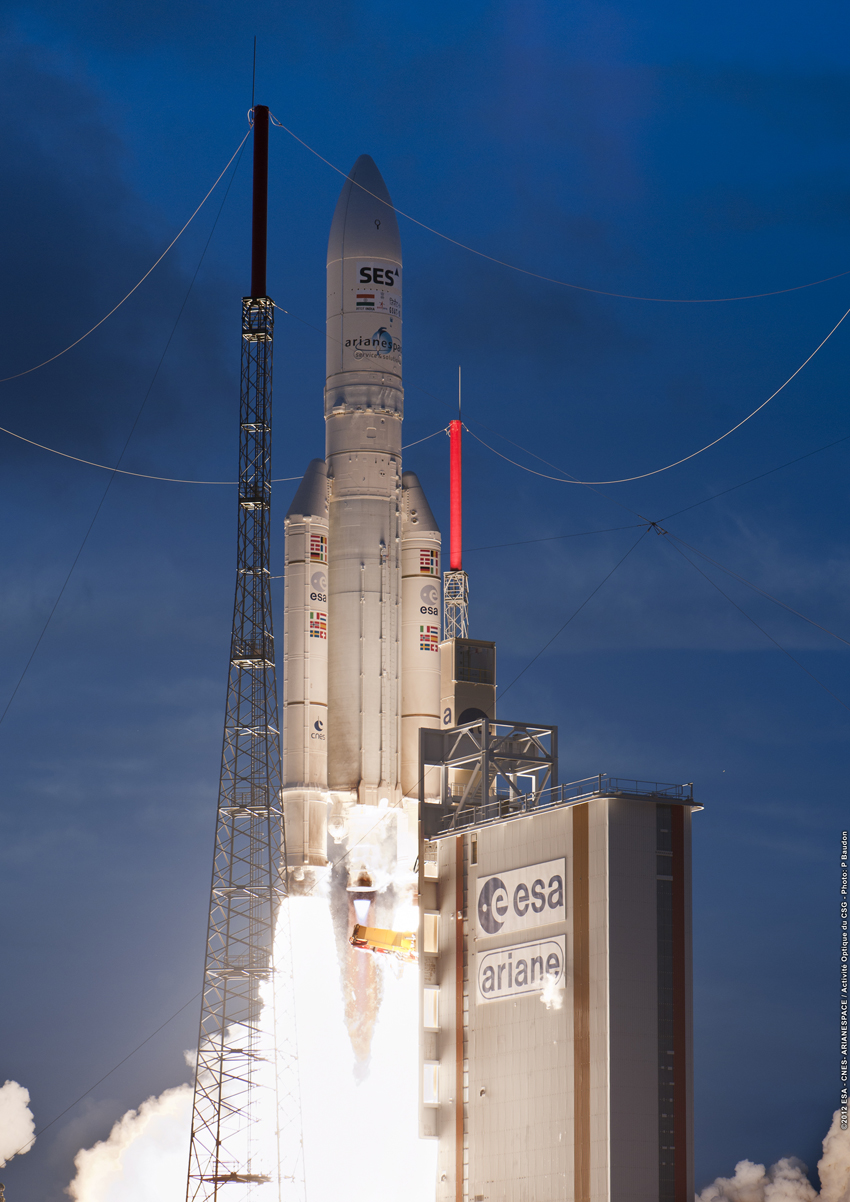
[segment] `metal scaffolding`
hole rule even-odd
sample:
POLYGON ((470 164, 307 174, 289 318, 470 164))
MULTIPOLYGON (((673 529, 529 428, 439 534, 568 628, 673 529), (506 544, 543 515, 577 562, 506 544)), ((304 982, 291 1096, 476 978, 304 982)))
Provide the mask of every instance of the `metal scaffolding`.
POLYGON ((444 639, 468 638, 468 574, 462 570, 444 572, 444 639))
MULTIPOLYGON (((252 279, 253 297, 243 298, 237 570, 234 612, 190 1148, 187 1199, 196 1202, 219 1199, 219 1190, 231 1202, 248 1196, 275 1197, 299 1197, 298 1181, 303 1178, 296 1067, 293 1047, 294 1024, 276 1011, 275 926, 286 893, 285 844, 280 796, 281 764, 269 563, 270 540, 273 301, 257 293, 257 279, 265 293, 263 228, 263 272, 252 279)), ((263 112, 255 111, 255 235, 257 226, 257 157, 263 112)), ((280 932, 277 939, 278 951, 287 945, 280 932)))

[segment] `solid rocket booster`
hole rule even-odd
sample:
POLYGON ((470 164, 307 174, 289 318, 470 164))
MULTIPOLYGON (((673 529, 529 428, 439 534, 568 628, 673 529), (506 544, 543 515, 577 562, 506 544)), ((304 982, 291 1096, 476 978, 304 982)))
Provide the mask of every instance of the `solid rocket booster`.
POLYGON ((331 485, 329 509, 328 672, 328 783, 331 790, 361 804, 400 804, 400 698, 399 608, 401 585, 400 540, 402 385, 402 260, 398 225, 384 181, 371 157, 364 155, 357 160, 339 196, 330 233, 327 262, 327 372, 325 398, 327 469, 331 485))
MULTIPOLYGON (((440 532, 415 472, 404 472, 402 478, 402 635, 401 783, 404 796, 419 799, 419 727, 440 728, 440 654, 441 620, 440 532)), ((439 769, 432 769, 426 776, 425 796, 439 797, 439 769)))
POLYGON ((282 798, 284 809, 288 865, 326 865, 328 799, 327 788, 328 595, 328 486, 326 464, 316 458, 309 465, 285 518, 285 592, 282 798))

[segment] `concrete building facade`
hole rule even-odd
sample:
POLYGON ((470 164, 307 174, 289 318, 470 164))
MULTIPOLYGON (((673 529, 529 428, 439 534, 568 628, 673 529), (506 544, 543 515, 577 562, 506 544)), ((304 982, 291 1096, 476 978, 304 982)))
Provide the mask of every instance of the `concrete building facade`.
POLYGON ((422 1054, 421 1135, 439 1139, 438 1202, 687 1202, 693 1199, 691 932, 691 792, 689 786, 665 786, 598 778, 533 794, 496 797, 458 811, 456 798, 424 808, 420 876, 422 992, 422 1054))

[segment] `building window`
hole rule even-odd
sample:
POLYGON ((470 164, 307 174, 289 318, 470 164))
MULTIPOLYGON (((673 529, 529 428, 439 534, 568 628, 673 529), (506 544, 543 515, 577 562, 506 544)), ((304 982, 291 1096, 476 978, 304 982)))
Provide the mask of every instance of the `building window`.
POLYGON ((423 1104, 434 1106, 439 1105, 439 1062, 433 1061, 425 1061, 423 1068, 423 1104))
POLYGON ((425 1028, 432 1029, 439 1029, 439 996, 440 992, 439 987, 433 987, 425 986, 423 993, 423 1024, 425 1028))
POLYGON ((439 913, 435 912, 426 912, 424 915, 423 948, 423 954, 435 955, 439 953, 439 913))
POLYGON ((461 639, 455 641, 456 657, 456 681, 463 682, 493 684, 495 680, 495 646, 485 644, 478 644, 461 639))
POLYGON ((438 852, 436 843, 432 842, 426 842, 424 846, 423 875, 426 879, 437 880, 439 875, 438 864, 438 852))
POLYGON ((477 865, 478 861, 478 852, 477 837, 473 835, 470 841, 470 862, 472 866, 477 865))

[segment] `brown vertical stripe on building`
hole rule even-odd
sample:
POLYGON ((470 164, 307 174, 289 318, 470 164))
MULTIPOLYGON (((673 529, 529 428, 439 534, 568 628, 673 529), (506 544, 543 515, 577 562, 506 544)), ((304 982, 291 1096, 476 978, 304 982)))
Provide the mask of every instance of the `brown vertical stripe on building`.
POLYGON ((456 836, 456 867, 455 943, 456 957, 455 967, 456 975, 456 1055, 455 1112, 456 1176, 456 1202, 463 1202, 463 1164, 464 1146, 463 1088, 464 1033, 463 1018, 463 974, 464 952, 463 929, 464 878, 463 847, 464 836, 456 836))
POLYGON ((573 839, 572 889, 574 1031, 574 1202, 590 1202, 590 1047, 589 1014, 589 890, 588 878, 589 846, 589 811, 586 803, 572 807, 573 839))
POLYGON ((674 1189, 675 1202, 692 1202, 688 1197, 688 1125, 687 1102, 688 1095, 686 1017, 687 998, 686 983, 686 927, 684 808, 674 804, 671 808, 672 860, 672 944, 673 978, 674 1124, 675 1142, 674 1165, 675 1182, 674 1189))

